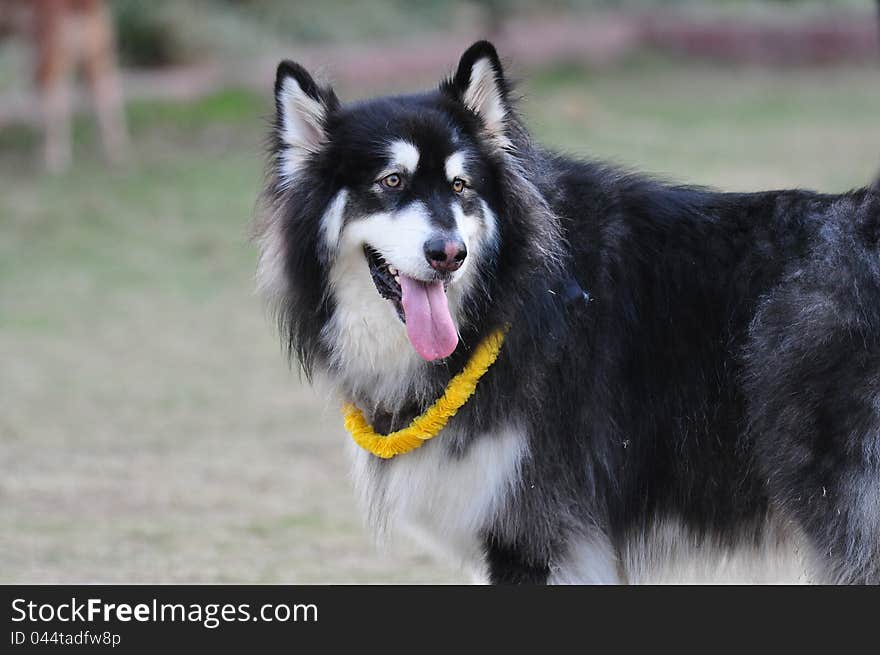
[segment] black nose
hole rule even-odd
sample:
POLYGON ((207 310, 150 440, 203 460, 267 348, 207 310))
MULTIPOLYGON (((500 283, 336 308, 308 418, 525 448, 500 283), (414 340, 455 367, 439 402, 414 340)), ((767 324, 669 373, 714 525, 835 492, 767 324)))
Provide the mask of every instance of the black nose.
POLYGON ((467 255, 467 249, 463 241, 456 239, 435 238, 427 241, 424 245, 425 256, 431 267, 440 272, 451 272, 460 268, 467 255))

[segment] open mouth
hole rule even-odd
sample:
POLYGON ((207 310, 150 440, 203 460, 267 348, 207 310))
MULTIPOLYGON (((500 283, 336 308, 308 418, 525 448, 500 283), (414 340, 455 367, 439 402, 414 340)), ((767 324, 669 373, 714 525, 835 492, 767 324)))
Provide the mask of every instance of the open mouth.
POLYGON ((378 292, 385 299, 391 301, 401 321, 406 322, 405 316, 402 304, 402 293, 397 270, 382 257, 379 252, 368 246, 364 246, 364 252, 368 262, 371 276, 378 292))
POLYGON ((408 276, 400 272, 375 249, 364 245, 364 252, 374 284, 381 297, 392 303, 399 317, 405 324, 408 338, 418 354, 426 360, 431 361, 448 357, 458 345, 458 334, 449 309, 446 291, 449 277, 426 281, 408 276))

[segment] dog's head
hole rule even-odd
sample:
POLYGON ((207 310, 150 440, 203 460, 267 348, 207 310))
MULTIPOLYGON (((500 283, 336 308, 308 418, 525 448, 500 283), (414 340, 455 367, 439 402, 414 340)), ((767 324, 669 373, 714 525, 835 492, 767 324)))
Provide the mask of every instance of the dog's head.
POLYGON ((510 89, 494 47, 482 41, 465 51, 456 72, 435 91, 418 95, 385 97, 342 106, 331 88, 319 85, 301 65, 285 61, 279 66, 275 85, 276 107, 272 159, 267 195, 270 207, 260 227, 261 261, 258 275, 261 288, 279 301, 293 344, 307 368, 316 347, 341 366, 368 369, 385 368, 396 363, 442 360, 456 351, 471 296, 487 293, 485 280, 492 278, 499 257, 500 239, 499 213, 505 204, 502 171, 514 121, 509 100, 510 89))

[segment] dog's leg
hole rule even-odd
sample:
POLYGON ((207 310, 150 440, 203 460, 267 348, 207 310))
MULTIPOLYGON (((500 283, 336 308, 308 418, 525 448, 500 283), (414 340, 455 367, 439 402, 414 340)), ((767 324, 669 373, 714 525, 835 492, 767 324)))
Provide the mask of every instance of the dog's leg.
POLYGON ((44 128, 44 164, 50 172, 60 172, 69 166, 72 158, 71 143, 71 101, 69 84, 71 70, 70 35, 64 20, 64 9, 59 3, 44 1, 34 2, 34 31, 36 54, 36 80, 41 99, 44 128))
POLYGON ((759 471, 778 514, 792 521, 812 546, 804 554, 807 560, 815 559, 816 581, 840 583, 880 583, 880 404, 877 393, 877 354, 865 349, 866 338, 856 332, 825 330, 821 348, 814 347, 820 338, 800 339, 787 350, 768 355, 763 352, 754 378, 756 399, 752 406, 751 429, 759 471))
POLYGON ((877 375, 866 373, 866 366, 845 361, 837 369, 829 364, 821 381, 801 374, 791 376, 792 391, 784 395, 773 394, 785 400, 778 408, 771 406, 764 416, 758 415, 755 427, 765 427, 756 435, 758 460, 772 500, 781 516, 791 519, 812 546, 804 553, 807 564, 814 564, 814 582, 880 584, 880 414, 873 391, 867 391, 863 383, 877 375))
POLYGON ((83 16, 84 24, 82 39, 84 72, 90 88, 95 107, 105 154, 109 161, 118 162, 122 160, 128 147, 128 139, 124 113, 124 103, 115 56, 115 39, 111 19, 104 3, 91 3, 83 16))
POLYGON ((749 399, 749 436, 755 450, 757 469, 780 516, 792 520, 811 544, 816 563, 818 581, 845 583, 880 583, 880 383, 880 320, 874 300, 880 292, 880 281, 874 278, 876 262, 861 260, 876 257, 877 252, 859 252, 858 240, 846 238, 834 244, 822 243, 820 259, 811 266, 798 262, 798 275, 778 288, 763 304, 750 329, 750 343, 746 351, 748 370, 744 378, 749 399))
POLYGON ((549 563, 545 561, 537 561, 529 557, 523 549, 503 543, 495 537, 489 537, 486 541, 486 558, 490 583, 500 585, 531 584, 546 584, 550 573, 549 563))
POLYGON ((804 472, 804 484, 792 485, 781 504, 788 507, 789 512, 806 536, 812 547, 811 555, 815 565, 814 581, 839 584, 880 584, 880 475, 876 470, 872 472, 853 470, 835 478, 823 476, 821 480, 809 472, 804 472))
POLYGON ((614 548, 605 536, 597 533, 587 536, 570 536, 565 544, 552 548, 553 557, 545 558, 531 554, 522 546, 511 545, 492 535, 486 539, 486 558, 489 582, 493 584, 562 584, 620 584, 625 582, 614 548))

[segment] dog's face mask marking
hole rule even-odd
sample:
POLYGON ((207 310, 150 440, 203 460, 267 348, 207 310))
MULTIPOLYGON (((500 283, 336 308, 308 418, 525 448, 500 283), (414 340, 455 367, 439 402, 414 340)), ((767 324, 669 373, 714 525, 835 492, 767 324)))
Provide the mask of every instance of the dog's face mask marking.
MULTIPOLYGON (((475 270, 490 263, 498 246, 499 231, 493 205, 492 152, 505 144, 506 88, 494 51, 465 55, 455 76, 433 94, 379 99, 342 107, 330 89, 320 87, 298 64, 282 63, 276 83, 276 174, 278 191, 304 195, 303 201, 320 203, 317 247, 326 273, 335 308, 331 331, 333 342, 350 341, 345 366, 360 357, 380 366, 385 353, 380 341, 399 349, 399 336, 405 336, 411 349, 426 361, 446 358, 456 350, 467 294, 472 290, 475 270)), ((297 216, 279 216, 278 221, 299 220, 297 216)))

